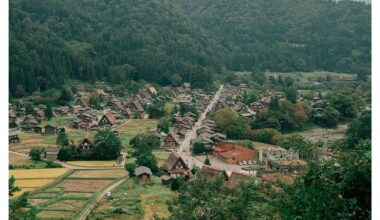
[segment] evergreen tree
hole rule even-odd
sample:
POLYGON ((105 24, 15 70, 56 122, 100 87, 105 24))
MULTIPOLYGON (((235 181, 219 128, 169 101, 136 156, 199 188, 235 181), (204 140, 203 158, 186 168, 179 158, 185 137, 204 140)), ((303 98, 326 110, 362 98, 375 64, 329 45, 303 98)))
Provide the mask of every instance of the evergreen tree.
POLYGON ((52 106, 51 105, 47 105, 47 109, 46 107, 44 114, 45 112, 45 118, 46 116, 47 120, 49 120, 53 117, 53 113, 52 106))

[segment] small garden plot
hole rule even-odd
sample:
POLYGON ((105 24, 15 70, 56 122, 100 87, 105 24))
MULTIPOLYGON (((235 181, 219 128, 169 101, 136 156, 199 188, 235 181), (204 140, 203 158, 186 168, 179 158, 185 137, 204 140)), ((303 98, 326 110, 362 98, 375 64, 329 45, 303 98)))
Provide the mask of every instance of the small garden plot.
POLYGON ((44 210, 40 212, 37 215, 38 218, 47 219, 65 219, 63 218, 69 219, 73 216, 74 212, 72 211, 56 211, 44 210))
POLYGON ((115 160, 111 160, 109 161, 70 161, 66 163, 72 165, 74 166, 89 167, 108 167, 121 166, 114 161, 115 160))
POLYGON ((52 187, 54 188, 50 188, 44 191, 47 192, 52 192, 50 193, 58 192, 62 191, 62 189, 57 187, 52 187))
POLYGON ((82 207, 85 202, 85 200, 71 199, 61 199, 63 200, 58 200, 58 201, 51 204, 45 207, 47 209, 62 209, 74 211, 82 207))
POLYGON ((58 184, 58 187, 62 187, 65 191, 70 191, 89 192, 95 192, 99 190, 112 183, 114 181, 110 180, 75 180, 67 179, 58 184))
POLYGON ((17 186, 23 188, 38 188, 43 186, 53 181, 53 179, 16 179, 15 184, 17 186))
POLYGON ((124 170, 83 170, 81 171, 77 171, 70 175, 69 178, 111 178, 121 178, 126 176, 127 172, 124 170))
POLYGON ((94 195, 93 193, 85 192, 65 192, 63 195, 64 198, 89 198, 94 195))
POLYGON ((32 196, 31 198, 53 198, 57 196, 58 194, 59 193, 45 192, 41 192, 39 193, 38 193, 32 196))
POLYGON ((46 202, 50 200, 48 199, 28 199, 29 203, 33 206, 37 206, 38 205, 46 202))
POLYGON ((43 179, 47 178, 54 179, 64 174, 64 173, 69 170, 65 168, 56 168, 52 169, 32 169, 14 170, 10 170, 9 173, 10 177, 12 175, 14 176, 16 180, 19 179, 43 179))

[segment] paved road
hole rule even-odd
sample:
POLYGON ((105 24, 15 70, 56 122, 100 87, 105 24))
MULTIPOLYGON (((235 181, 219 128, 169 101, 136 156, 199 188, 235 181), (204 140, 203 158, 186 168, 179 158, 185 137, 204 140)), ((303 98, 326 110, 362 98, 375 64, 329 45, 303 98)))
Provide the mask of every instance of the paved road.
POLYGON ((118 186, 124 182, 127 178, 128 177, 126 177, 114 183, 110 186, 105 189, 96 197, 94 201, 92 201, 90 205, 84 209, 80 215, 79 215, 78 219, 81 220, 85 220, 88 215, 89 215, 91 211, 95 206, 104 196, 107 192, 111 191, 118 186))
POLYGON ((179 148, 179 153, 186 162, 188 163, 189 167, 191 167, 196 166, 201 168, 203 165, 203 161, 201 161, 191 155, 190 148, 191 145, 190 142, 192 139, 197 137, 196 130, 200 127, 202 122, 206 117, 207 113, 212 110, 215 104, 216 104, 220 97, 220 95, 225 85, 221 85, 206 109, 205 110, 200 116, 198 120, 194 125, 192 129, 187 133, 185 138, 179 148))

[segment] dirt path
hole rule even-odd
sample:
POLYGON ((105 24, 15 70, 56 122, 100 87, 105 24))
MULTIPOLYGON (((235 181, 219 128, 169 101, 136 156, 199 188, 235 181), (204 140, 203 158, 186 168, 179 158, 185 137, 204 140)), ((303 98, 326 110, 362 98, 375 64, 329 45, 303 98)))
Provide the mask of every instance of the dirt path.
POLYGON ((79 216, 78 219, 81 220, 85 220, 88 215, 89 215, 92 210, 96 205, 104 196, 106 193, 112 190, 124 182, 127 178, 127 177, 124 178, 114 183, 110 186, 103 190, 95 199, 89 206, 85 208, 79 216))
POLYGON ((122 127, 132 121, 133 120, 129 119, 127 120, 122 124, 115 127, 116 130, 122 127))

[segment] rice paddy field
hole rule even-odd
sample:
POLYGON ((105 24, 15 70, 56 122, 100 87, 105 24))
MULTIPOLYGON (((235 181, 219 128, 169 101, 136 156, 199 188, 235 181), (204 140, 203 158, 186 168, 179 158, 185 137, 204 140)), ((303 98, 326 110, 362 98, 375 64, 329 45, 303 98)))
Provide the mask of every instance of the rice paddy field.
POLYGON ((23 193, 27 191, 33 191, 55 181, 57 178, 63 175, 67 172, 68 172, 68 169, 64 168, 54 168, 49 169, 27 169, 13 170, 9 170, 9 176, 13 175, 16 180, 15 185, 21 188, 21 191, 16 192, 13 197, 17 197, 21 195, 23 193))
POLYGON ((159 178, 155 177, 153 184, 141 185, 138 184, 135 179, 129 179, 124 183, 116 188, 111 192, 112 198, 103 198, 92 211, 88 219, 129 219, 138 220, 143 219, 148 220, 152 219, 155 215, 159 217, 166 217, 170 215, 167 209, 167 201, 176 198, 177 194, 170 190, 169 186, 162 185, 159 178), (120 208, 126 212, 123 214, 119 214, 113 213, 116 208, 120 208))
MULTIPOLYGON (((36 208, 38 219, 76 219, 81 213, 103 189, 118 180, 122 178, 126 177, 127 172, 123 170, 80 170, 78 171, 69 171, 54 181, 49 183, 30 193, 28 197, 30 204, 36 208)), ((53 176, 52 172, 47 172, 45 171, 35 177, 38 178, 48 178, 53 176)), ((18 170, 14 174, 20 177, 21 174, 26 177, 30 178, 31 172, 22 172, 18 170)), ((47 169, 51 171, 55 169, 47 169)), ((17 184, 17 178, 16 180, 16 186, 17 184)), ((23 183, 21 180, 21 186, 23 183)))

